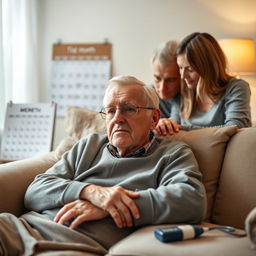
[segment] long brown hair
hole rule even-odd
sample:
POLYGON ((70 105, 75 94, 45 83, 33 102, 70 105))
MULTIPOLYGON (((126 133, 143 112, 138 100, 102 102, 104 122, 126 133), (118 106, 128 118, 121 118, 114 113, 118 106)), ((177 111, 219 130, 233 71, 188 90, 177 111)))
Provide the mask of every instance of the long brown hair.
POLYGON ((200 78, 197 85, 196 89, 191 89, 187 87, 184 81, 182 81, 181 86, 181 114, 183 119, 187 120, 190 118, 193 111, 201 100, 203 95, 208 95, 214 103, 218 101, 218 100, 225 90, 228 82, 232 77, 232 76, 227 73, 227 62, 226 57, 223 51, 217 41, 214 37, 207 33, 201 33, 197 32, 189 35, 183 39, 178 47, 176 52, 177 56, 184 53, 189 63, 194 70, 199 74, 200 78))

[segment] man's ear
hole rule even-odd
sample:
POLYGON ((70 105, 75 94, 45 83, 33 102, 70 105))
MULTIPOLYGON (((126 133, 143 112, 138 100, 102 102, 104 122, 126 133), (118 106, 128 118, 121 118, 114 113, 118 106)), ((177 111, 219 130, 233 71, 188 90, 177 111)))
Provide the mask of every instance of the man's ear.
POLYGON ((156 127, 160 118, 160 110, 158 109, 153 109, 152 112, 153 112, 151 126, 151 130, 154 130, 156 127))

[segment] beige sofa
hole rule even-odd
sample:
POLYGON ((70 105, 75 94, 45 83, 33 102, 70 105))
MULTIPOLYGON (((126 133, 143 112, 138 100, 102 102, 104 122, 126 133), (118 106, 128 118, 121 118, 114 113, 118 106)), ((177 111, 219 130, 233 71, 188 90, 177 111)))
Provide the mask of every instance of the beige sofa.
MULTIPOLYGON (((198 161, 207 193, 208 208, 205 220, 201 225, 230 225, 240 229, 244 229, 245 219, 248 214, 256 205, 256 128, 237 129, 236 127, 231 126, 223 128, 210 128, 191 131, 181 131, 168 139, 173 140, 182 140, 191 146, 198 161)), ((9 212, 18 216, 26 211, 23 205, 23 198, 25 190, 36 174, 43 172, 55 163, 61 156, 68 149, 80 138, 93 131, 104 132, 105 126, 97 113, 78 108, 70 108, 66 117, 66 127, 69 137, 64 139, 55 151, 42 156, 13 162, 0 165, 0 212, 9 212)), ((220 231, 213 231, 207 232, 197 239, 163 244, 154 237, 154 229, 160 226, 146 226, 136 231, 110 248, 108 255, 117 256, 126 255, 145 255, 149 256, 164 255, 168 256, 197 255, 217 256, 222 255, 243 256, 256 255, 256 250, 252 249, 251 241, 248 237, 238 238, 231 236, 220 231)), ((60 252, 53 255, 87 255, 80 252, 60 252)), ((161 226, 170 226, 166 224, 161 226)))

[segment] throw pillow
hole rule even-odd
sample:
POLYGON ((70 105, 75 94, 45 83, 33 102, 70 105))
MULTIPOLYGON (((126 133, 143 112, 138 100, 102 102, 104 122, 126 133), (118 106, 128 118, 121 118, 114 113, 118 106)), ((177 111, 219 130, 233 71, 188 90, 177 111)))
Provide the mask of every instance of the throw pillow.
POLYGON ((220 173, 225 153, 226 145, 232 135, 234 135, 237 131, 237 126, 228 126, 221 128, 208 128, 200 129, 189 131, 181 131, 177 133, 172 136, 169 136, 170 140, 179 140, 183 141, 189 145, 194 153, 199 165, 200 170, 203 176, 203 182, 206 188, 208 208, 207 206, 206 221, 210 218, 217 187, 218 180, 220 173))
POLYGON ((70 107, 67 111, 65 118, 65 127, 66 131, 69 135, 70 136, 78 140, 85 136, 86 136, 91 133, 99 133, 101 134, 106 132, 105 121, 103 120, 98 112, 90 110, 85 108, 75 107, 70 107))
POLYGON ((86 136, 91 133, 106 133, 105 121, 101 117, 99 113, 85 108, 77 107, 69 107, 66 113, 64 122, 66 131, 69 137, 63 139, 58 146, 55 151, 55 155, 57 159, 60 159, 63 154, 67 151, 71 149, 74 144, 81 138, 86 136))

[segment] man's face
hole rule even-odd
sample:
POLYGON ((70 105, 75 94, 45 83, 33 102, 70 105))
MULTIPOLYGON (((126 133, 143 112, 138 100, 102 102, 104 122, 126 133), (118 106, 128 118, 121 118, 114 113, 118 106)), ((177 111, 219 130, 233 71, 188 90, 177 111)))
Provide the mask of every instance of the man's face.
POLYGON ((113 117, 110 119, 106 115, 106 122, 108 137, 111 144, 118 148, 119 153, 123 156, 131 152, 135 151, 142 146, 146 144, 149 140, 149 136, 150 130, 154 129, 159 119, 159 109, 152 110, 148 109, 138 109, 136 114, 129 116, 125 116, 124 112, 122 109, 125 104, 133 104, 134 106, 149 107, 153 106, 148 106, 146 100, 143 89, 137 85, 122 86, 116 85, 109 91, 105 99, 105 108, 113 107, 112 113, 114 113, 113 117))
POLYGON ((167 65, 163 65, 157 60, 156 60, 152 63, 153 79, 153 83, 156 91, 161 99, 169 99, 174 97, 179 93, 180 89, 180 76, 178 67, 176 61, 170 62, 171 63, 167 65))

